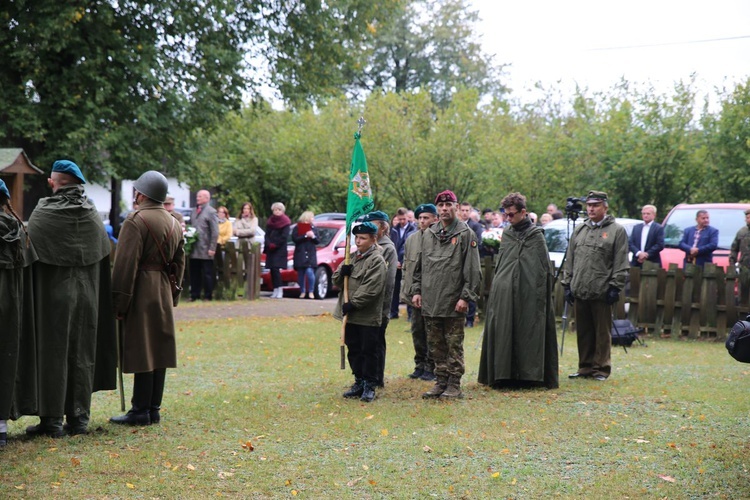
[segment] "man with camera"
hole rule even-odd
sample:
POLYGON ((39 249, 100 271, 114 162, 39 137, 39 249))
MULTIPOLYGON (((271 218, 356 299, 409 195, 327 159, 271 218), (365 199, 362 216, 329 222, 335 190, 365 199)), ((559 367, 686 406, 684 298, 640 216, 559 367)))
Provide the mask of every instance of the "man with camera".
POLYGON ((611 345, 612 307, 620 299, 620 293, 624 286, 628 267, 628 237, 624 228, 615 222, 615 218, 608 214, 608 198, 605 192, 591 190, 585 200, 588 219, 577 227, 570 239, 562 282, 565 292, 565 301, 574 305, 577 328, 577 340, 579 356, 579 367, 577 372, 570 374, 568 378, 593 378, 600 381, 606 380, 611 372, 611 345))

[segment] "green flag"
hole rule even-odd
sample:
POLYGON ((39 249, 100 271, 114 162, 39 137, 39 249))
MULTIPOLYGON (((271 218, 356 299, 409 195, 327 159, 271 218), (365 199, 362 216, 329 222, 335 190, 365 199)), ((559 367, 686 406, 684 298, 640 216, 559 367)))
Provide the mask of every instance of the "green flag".
POLYGON ((346 225, 346 235, 350 233, 352 224, 357 218, 373 210, 374 206, 373 195, 368 171, 366 158, 362 147, 360 141, 361 134, 358 132, 354 134, 355 142, 352 158, 348 191, 346 225))

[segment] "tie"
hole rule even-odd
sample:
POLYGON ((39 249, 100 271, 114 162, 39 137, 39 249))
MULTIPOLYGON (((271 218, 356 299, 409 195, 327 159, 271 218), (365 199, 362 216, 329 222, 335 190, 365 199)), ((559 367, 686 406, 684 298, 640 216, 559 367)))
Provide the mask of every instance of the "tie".
POLYGON ((197 205, 196 215, 200 215, 201 211, 202 211, 202 207, 199 205, 198 207, 197 205))

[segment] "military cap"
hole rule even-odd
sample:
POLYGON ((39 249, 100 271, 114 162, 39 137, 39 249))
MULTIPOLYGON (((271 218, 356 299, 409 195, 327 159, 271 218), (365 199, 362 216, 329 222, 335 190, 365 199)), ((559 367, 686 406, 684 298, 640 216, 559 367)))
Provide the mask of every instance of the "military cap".
POLYGON ((81 184, 85 184, 86 181, 78 165, 71 161, 67 160, 58 160, 53 163, 52 172, 56 172, 63 173, 70 175, 76 178, 81 184))
POLYGON ((445 190, 437 195, 435 200, 435 204, 442 202, 451 202, 456 203, 458 200, 456 196, 453 192, 449 190, 445 190))
POLYGON ((0 195, 2 195, 10 199, 10 194, 6 184, 3 180, 0 179, 0 195))
POLYGON ((385 212, 377 210, 379 211, 373 211, 365 215, 363 221, 367 222, 380 220, 381 221, 390 221, 388 216, 385 212))
POLYGON ((591 190, 588 194, 586 198, 586 203, 600 203, 608 201, 608 196, 606 192, 600 191, 595 191, 591 190))
POLYGON ((414 210, 415 217, 419 217, 420 214, 424 213, 428 213, 432 214, 437 215, 437 210, 434 204, 421 204, 414 210))
POLYGON ((377 234, 378 230, 376 226, 372 222, 366 221, 362 223, 355 226, 352 231, 353 235, 366 234, 377 234))

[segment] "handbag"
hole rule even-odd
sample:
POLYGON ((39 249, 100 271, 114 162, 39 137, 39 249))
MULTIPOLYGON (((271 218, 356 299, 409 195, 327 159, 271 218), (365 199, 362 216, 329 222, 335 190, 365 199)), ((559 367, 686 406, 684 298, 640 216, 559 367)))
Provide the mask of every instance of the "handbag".
MULTIPOLYGON (((163 262, 163 267, 162 272, 166 273, 170 285, 173 301, 176 301, 182 292, 183 289, 178 281, 177 277, 178 267, 176 263, 167 259, 162 244, 156 238, 146 220, 139 214, 139 216, 146 226, 149 233, 159 249, 163 262)), ((172 225, 166 239, 169 240, 170 237, 174 230, 176 222, 174 218, 172 218, 172 225)))
POLYGON ((750 363, 750 316, 748 316, 745 321, 739 321, 732 327, 725 344, 728 351, 731 356, 738 361, 745 363, 750 363))

